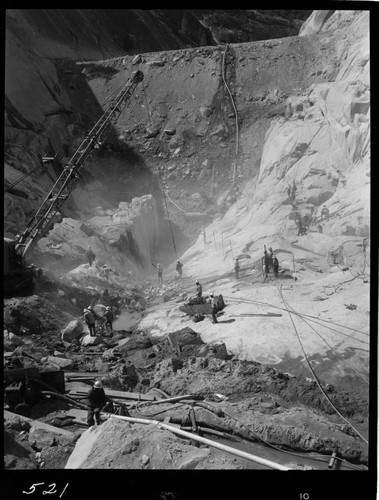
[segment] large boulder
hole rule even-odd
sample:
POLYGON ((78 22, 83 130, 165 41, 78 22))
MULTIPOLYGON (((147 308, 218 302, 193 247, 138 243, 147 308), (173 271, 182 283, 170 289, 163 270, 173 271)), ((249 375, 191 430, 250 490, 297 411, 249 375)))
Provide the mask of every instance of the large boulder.
POLYGON ((22 431, 29 431, 31 426, 29 422, 24 420, 20 417, 18 415, 14 414, 6 418, 6 419, 4 423, 5 428, 21 432, 22 431))
POLYGON ((142 337, 138 336, 139 337, 131 337, 125 338, 119 341, 115 350, 122 355, 126 355, 128 352, 150 348, 152 344, 150 339, 146 337, 142 337))
POLYGON ((202 357, 212 357, 223 360, 227 358, 228 357, 228 353, 224 342, 213 342, 213 343, 203 345, 203 346, 199 347, 198 351, 198 355, 202 357))
POLYGON ((79 320, 73 320, 67 325, 61 333, 61 340, 69 342, 81 336, 83 332, 83 325, 81 321, 79 320))
POLYGON ((4 336, 3 343, 4 351, 12 351, 17 347, 24 344, 24 341, 19 337, 11 332, 8 332, 8 330, 4 330, 4 336))
POLYGON ((81 344, 83 347, 90 346, 95 346, 101 344, 103 341, 101 337, 99 336, 91 336, 90 334, 86 334, 81 340, 81 344))
POLYGON ((60 369, 70 369, 74 367, 74 361, 70 359, 60 357, 52 356, 48 356, 47 359, 47 363, 50 365, 56 366, 60 369))
POLYGON ((169 333, 169 339, 171 344, 175 347, 181 348, 186 345, 199 345, 204 344, 199 334, 191 329, 190 326, 182 329, 175 332, 169 333))
POLYGON ((40 428, 31 427, 28 438, 29 443, 35 450, 40 451, 44 449, 58 444, 57 436, 52 433, 40 428))
POLYGON ((35 295, 28 297, 13 298, 6 301, 4 309, 4 325, 7 329, 22 335, 34 333, 38 333, 42 323, 40 319, 41 315, 41 309, 43 306, 43 299, 35 295))

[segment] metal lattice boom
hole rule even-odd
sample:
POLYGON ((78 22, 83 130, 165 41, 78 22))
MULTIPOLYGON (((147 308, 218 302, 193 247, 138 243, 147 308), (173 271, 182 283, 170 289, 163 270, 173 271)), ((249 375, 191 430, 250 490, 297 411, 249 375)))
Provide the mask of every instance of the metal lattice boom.
POLYGON ((143 72, 137 71, 132 78, 118 93, 111 101, 101 117, 86 136, 74 154, 70 159, 49 193, 36 213, 28 223, 26 228, 18 238, 17 248, 22 248, 23 257, 31 247, 46 233, 59 209, 69 196, 80 178, 82 177, 80 173, 85 164, 91 157, 95 149, 99 147, 101 139, 106 129, 111 122, 117 120, 125 105, 128 99, 133 93, 136 87, 143 79, 143 72))

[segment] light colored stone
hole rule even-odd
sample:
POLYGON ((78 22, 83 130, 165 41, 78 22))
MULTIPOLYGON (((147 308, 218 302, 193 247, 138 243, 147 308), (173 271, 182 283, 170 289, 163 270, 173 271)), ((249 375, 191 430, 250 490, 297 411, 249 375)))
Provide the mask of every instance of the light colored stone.
POLYGON ((88 334, 81 339, 81 345, 84 347, 91 346, 95 346, 100 344, 103 342, 101 337, 99 336, 92 336, 88 334))
POLYGON ((83 325, 81 321, 79 320, 73 320, 68 324, 62 332, 61 335, 61 340, 64 341, 69 342, 81 336, 83 332, 83 325))
POLYGON ((73 368, 76 364, 72 361, 74 360, 53 356, 48 356, 46 362, 52 365, 53 365, 57 366, 62 369, 68 369, 73 368))

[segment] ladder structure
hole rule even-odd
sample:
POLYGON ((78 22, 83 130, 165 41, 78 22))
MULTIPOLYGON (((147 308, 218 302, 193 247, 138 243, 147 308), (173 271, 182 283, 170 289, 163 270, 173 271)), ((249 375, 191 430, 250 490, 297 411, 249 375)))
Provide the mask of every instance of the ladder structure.
POLYGON ((74 154, 70 159, 47 196, 38 210, 28 223, 25 229, 17 240, 16 249, 24 256, 44 234, 45 235, 61 206, 67 199, 81 177, 81 172, 86 162, 91 159, 95 149, 100 147, 102 137, 109 124, 116 121, 124 108, 128 99, 130 98, 139 82, 143 81, 144 74, 138 70, 127 84, 111 99, 110 103, 100 118, 86 136, 74 154))

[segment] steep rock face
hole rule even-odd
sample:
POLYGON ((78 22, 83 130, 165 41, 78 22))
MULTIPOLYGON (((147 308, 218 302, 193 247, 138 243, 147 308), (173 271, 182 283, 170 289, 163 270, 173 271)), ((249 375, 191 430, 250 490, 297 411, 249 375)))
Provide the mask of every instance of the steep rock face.
POLYGON ((131 203, 122 202, 117 210, 103 210, 100 206, 97 210, 97 215, 89 219, 84 223, 75 219, 65 218, 60 223, 56 223, 53 228, 46 237, 40 239, 37 245, 37 250, 34 254, 34 263, 53 270, 59 274, 76 266, 80 267, 73 275, 74 279, 83 277, 81 271, 85 271, 87 278, 96 280, 99 274, 99 268, 105 264, 120 272, 131 271, 138 274, 145 269, 151 270, 151 263, 155 258, 160 237, 160 224, 155 200, 150 194, 140 198, 134 198, 131 203), (96 261, 92 268, 88 269, 80 266, 87 262, 86 251, 89 245, 96 256, 96 261))
POLYGON ((100 59, 120 55, 127 53, 132 54, 139 52, 158 51, 203 45, 209 45, 228 42, 233 43, 288 36, 297 34, 302 22, 312 11, 296 10, 225 10, 157 9, 151 10, 143 9, 7 9, 7 29, 16 35, 21 42, 41 54, 56 58, 61 56, 66 57, 100 59))
POLYGON ((299 36, 304 36, 314 34, 324 30, 325 24, 329 18, 329 17, 333 15, 334 11, 330 10, 316 10, 312 12, 312 13, 302 25, 299 32, 299 36))
POLYGON ((118 210, 111 215, 105 216, 98 216, 88 220, 89 224, 93 225, 107 244, 118 249, 128 257, 132 259, 142 267, 150 266, 151 261, 154 259, 157 249, 157 244, 159 240, 159 221, 156 202, 152 195, 147 195, 140 198, 133 198, 131 203, 124 202, 119 204, 118 210))
POLYGON ((199 22, 211 32, 213 40, 216 44, 246 42, 269 39, 279 38, 287 36, 297 35, 302 22, 312 11, 286 10, 242 10, 230 10, 205 10, 187 11, 188 15, 197 17, 199 22))
MULTIPOLYGON (((321 48, 333 55, 329 60, 324 58, 324 64, 330 65, 332 60, 336 67, 335 73, 322 83, 315 83, 291 95, 286 99, 284 109, 289 110, 288 114, 273 119, 266 133, 258 175, 248 183, 244 191, 244 198, 231 207, 224 219, 211 225, 208 229, 215 233, 217 246, 221 249, 221 233, 224 232, 224 238, 233 240, 233 252, 236 256, 247 246, 257 253, 258 247, 252 244, 261 239, 260 250, 265 238, 277 242, 279 247, 283 249, 283 237, 293 238, 295 234, 294 213, 316 215, 320 221, 320 206, 324 204, 329 208, 330 220, 324 223, 325 245, 324 252, 330 249, 334 237, 351 236, 368 237, 369 217, 370 156, 369 87, 368 12, 345 12, 344 16, 336 13, 328 19, 328 27, 338 21, 340 28, 333 39, 327 36, 320 40, 321 48), (295 202, 291 204, 287 190, 294 180, 297 188, 295 202)), ((202 242, 200 237, 198 243, 184 255, 190 260, 192 253, 197 255, 202 242)), ((208 271, 211 264, 216 270, 220 264, 216 258, 204 265, 208 271)), ((249 128, 243 134, 249 137, 249 128)), ((250 135, 255 130, 251 126, 250 135)), ((231 259, 231 251, 227 252, 231 259)), ((196 264, 198 270, 198 258, 196 264)))

